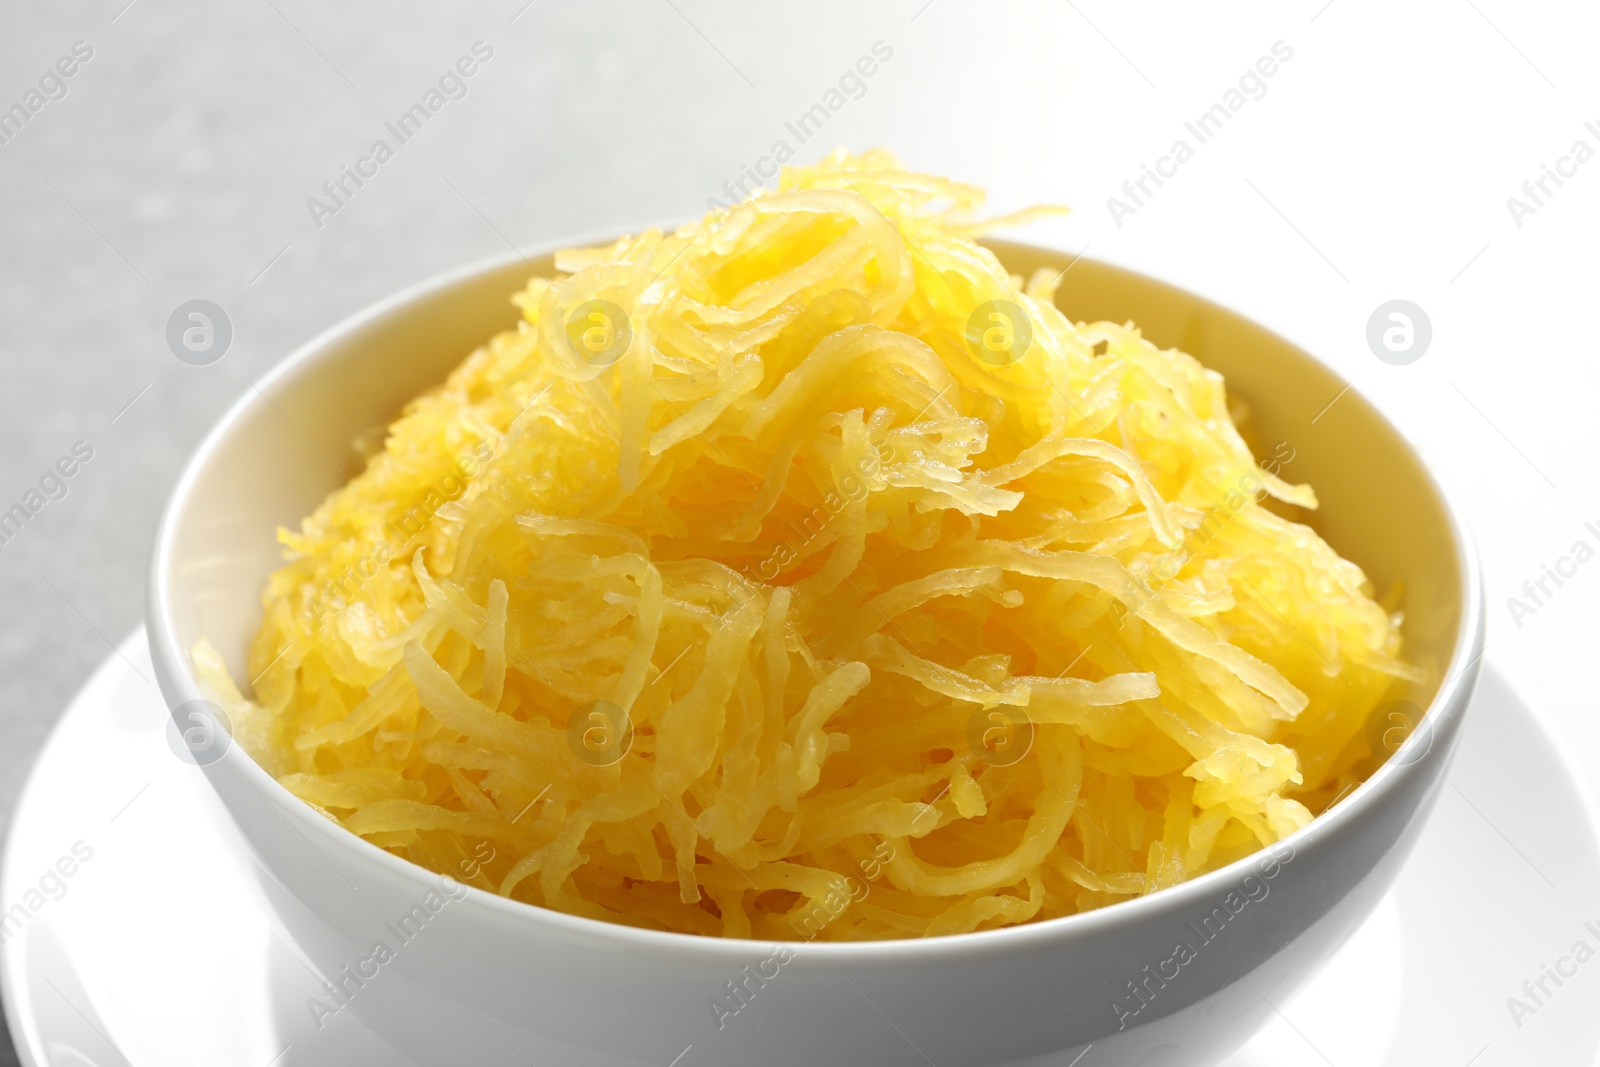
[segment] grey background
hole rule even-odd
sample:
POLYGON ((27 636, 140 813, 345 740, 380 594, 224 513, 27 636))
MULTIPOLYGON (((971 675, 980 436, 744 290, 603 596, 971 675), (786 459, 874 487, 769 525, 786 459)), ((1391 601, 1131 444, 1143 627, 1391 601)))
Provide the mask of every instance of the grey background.
POLYGON ((1030 228, 1027 236, 1151 272, 1231 305, 1304 344, 1393 416, 1461 495, 1479 536, 1492 604, 1489 659, 1538 698, 1578 753, 1600 747, 1588 662, 1600 606, 1589 570, 1530 621, 1500 607, 1600 515, 1592 458, 1600 444, 1593 332, 1560 311, 1591 306, 1600 275, 1600 165, 1587 166, 1530 219, 1508 218, 1506 200, 1599 118, 1600 79, 1590 55, 1600 13, 1576 6, 1488 0, 1247 0, 1223 6, 1039 0, 841 0, 762 6, 715 0, 389 2, 69 0, 44 6, 0 2, 0 110, 10 106, 80 39, 95 55, 0 154, 0 512, 15 504, 80 439, 95 456, 0 554, 0 820, 7 825, 29 764, 73 691, 140 619, 146 561, 161 505, 188 452, 230 403, 281 358, 323 329, 402 287, 515 245, 693 215, 781 138, 807 163, 835 145, 892 147, 912 166, 987 186, 996 212, 1044 201, 1074 205, 1072 217, 1030 228), (1116 224, 1105 206, 1280 38, 1295 50, 1269 88, 1133 217, 1116 224), (495 56, 337 215, 315 226, 305 204, 479 39, 495 56), (206 367, 180 362, 164 341, 170 312, 199 297, 225 308, 235 333, 227 356, 206 367), (1432 317, 1433 347, 1408 367, 1380 362, 1364 340, 1372 310, 1392 299, 1413 300, 1432 317), (784 126, 816 103, 880 39, 894 56, 803 146, 784 126))

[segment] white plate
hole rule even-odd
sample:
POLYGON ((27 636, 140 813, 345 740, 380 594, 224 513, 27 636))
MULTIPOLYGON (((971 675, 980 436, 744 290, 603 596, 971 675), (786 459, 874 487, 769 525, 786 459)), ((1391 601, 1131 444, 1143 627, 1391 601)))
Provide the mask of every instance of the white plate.
MULTIPOLYGON (((321 993, 322 980, 273 919, 241 845, 198 768, 180 759, 169 745, 170 719, 154 686, 142 630, 101 666, 55 728, 19 803, 0 874, 0 982, 12 1036, 27 1067, 176 1067, 413 1064, 343 1013, 316 1025, 306 1002, 321 993)), ((1306 988, 1280 1003, 1269 980, 1260 991, 1277 1009, 1273 1022, 1229 1061, 1230 1067, 1493 1067, 1536 1064, 1591 1066, 1600 1045, 1600 852, 1591 805, 1537 716, 1493 670, 1487 670, 1439 806, 1410 862, 1377 912, 1306 988)), ((674 1067, 695 1067, 692 1047, 674 1067)), ((1076 1067, 1094 1067, 1092 1045, 1076 1067)), ((1182 1063, 1181 1049, 1161 1062, 1182 1063)))

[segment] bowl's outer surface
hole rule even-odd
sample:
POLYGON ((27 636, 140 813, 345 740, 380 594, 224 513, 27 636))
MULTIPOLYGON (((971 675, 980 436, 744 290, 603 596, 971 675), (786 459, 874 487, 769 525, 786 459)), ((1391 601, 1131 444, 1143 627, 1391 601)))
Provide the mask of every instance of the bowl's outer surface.
MULTIPOLYGON (((1458 517, 1411 448, 1367 402, 1346 387, 1323 366, 1276 335, 1189 293, 1085 258, 1065 273, 1058 302, 1074 320, 1135 320, 1156 343, 1184 348, 1227 376, 1231 393, 1251 401, 1260 452, 1292 457, 1283 476, 1314 484, 1322 502, 1318 530, 1385 589, 1404 580, 1409 658, 1434 672, 1412 699, 1429 709, 1425 726, 1367 783, 1288 842, 1278 861, 1260 855, 1173 889, 1082 916, 958 937, 870 944, 763 944, 655 933, 568 916, 448 883, 335 827, 278 786, 236 745, 206 771, 259 860, 260 877, 290 935, 334 987, 307 1015, 348 1010, 427 1062, 606 1064, 748 1064, 1065 1064, 1093 1042, 1093 1063, 1211 1063, 1244 1039, 1365 917, 1390 884, 1437 793, 1473 689, 1482 642, 1481 594, 1473 550, 1458 517), (387 964, 365 963, 380 941, 394 954, 387 964)), ((516 313, 507 300, 534 268, 550 272, 550 256, 529 253, 466 269, 399 295, 319 337, 279 367, 223 419, 179 482, 156 544, 148 618, 153 660, 169 707, 201 695, 185 651, 202 635, 218 646, 239 678, 266 576, 280 564, 275 527, 294 524, 362 465, 350 444, 361 431, 384 423, 516 313)), ((1006 265, 1020 274, 1074 262, 1061 252, 993 242, 1006 265)))

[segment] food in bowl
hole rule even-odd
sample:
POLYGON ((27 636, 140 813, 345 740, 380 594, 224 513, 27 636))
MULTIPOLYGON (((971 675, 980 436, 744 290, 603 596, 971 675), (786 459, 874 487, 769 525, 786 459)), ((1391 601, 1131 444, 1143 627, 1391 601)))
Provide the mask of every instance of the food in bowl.
POLYGON ((353 833, 412 862, 509 897, 582 916, 685 933, 774 940, 863 940, 955 934, 1074 914, 1166 888, 1282 840, 1369 773, 1384 756, 1366 728, 1375 708, 1424 678, 1401 658, 1401 618, 1304 520, 1317 506, 1313 489, 1281 478, 1292 444, 1257 462, 1221 378, 1181 351, 1157 349, 1130 324, 1074 323, 1052 304, 1060 272, 1013 278, 974 238, 1021 216, 974 222, 982 193, 872 152, 785 170, 779 188, 680 228, 557 255, 558 277, 534 276, 514 298, 524 321, 491 339, 393 422, 365 469, 282 539, 289 561, 269 580, 245 698, 204 641, 194 659, 246 750, 287 789, 353 833))

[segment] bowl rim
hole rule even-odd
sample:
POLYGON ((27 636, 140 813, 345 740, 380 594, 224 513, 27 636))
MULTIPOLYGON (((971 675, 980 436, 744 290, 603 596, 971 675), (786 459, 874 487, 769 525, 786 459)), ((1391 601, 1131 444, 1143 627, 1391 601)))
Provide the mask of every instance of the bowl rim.
MULTIPOLYGON (((744 963, 762 946, 784 947, 809 960, 883 967, 960 959, 978 959, 1110 935, 1163 914, 1186 911, 1240 882, 1275 847, 1288 846, 1292 857, 1346 831, 1426 765, 1433 738, 1463 717, 1476 684, 1485 644, 1484 592, 1480 559, 1463 509, 1411 438, 1376 405, 1361 397, 1413 455, 1447 518, 1459 564, 1460 621, 1448 665, 1423 717, 1433 728, 1413 732, 1392 757, 1337 804, 1279 842, 1179 884, 1090 911, 995 929, 932 937, 863 941, 742 939, 654 930, 571 914, 505 897, 458 881, 467 894, 460 904, 485 908, 501 922, 523 925, 530 935, 592 942, 596 948, 666 956, 694 955, 708 962, 744 963)), ((175 484, 160 519, 149 569, 145 619, 158 678, 169 706, 203 690, 176 638, 170 591, 173 547, 181 516, 196 485, 220 445, 247 413, 269 402, 266 391, 306 373, 330 348, 410 305, 522 262, 528 266, 563 249, 600 246, 646 227, 623 230, 609 227, 519 248, 444 271, 368 305, 316 334, 248 386, 200 442, 175 484), (168 691, 182 682, 183 696, 168 691)), ((336 825, 293 796, 235 743, 205 773, 239 775, 315 846, 323 843, 424 891, 445 876, 397 856, 336 825)), ((1122 265, 1078 254, 1078 258, 1181 292, 1216 310, 1245 319, 1337 377, 1331 366, 1289 338, 1191 288, 1122 265)), ((1020 248, 1069 259, 1074 253, 1048 244, 985 238, 991 249, 1020 248)), ((676 222, 656 226, 669 233, 676 222)))

